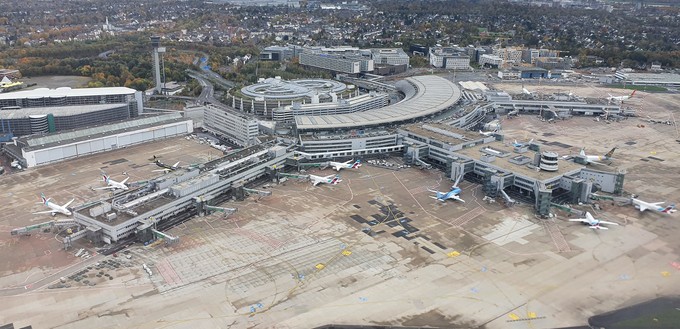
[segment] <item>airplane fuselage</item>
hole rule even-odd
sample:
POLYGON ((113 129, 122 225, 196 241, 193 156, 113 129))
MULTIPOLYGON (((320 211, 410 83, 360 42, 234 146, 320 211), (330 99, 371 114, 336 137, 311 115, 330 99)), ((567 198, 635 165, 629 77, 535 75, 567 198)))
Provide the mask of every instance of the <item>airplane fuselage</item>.
POLYGON ((48 201, 47 200, 44 204, 52 210, 53 210, 52 215, 53 216, 57 215, 55 214, 57 213, 61 213, 68 216, 72 215, 71 211, 67 209, 66 208, 56 204, 54 204, 48 201))

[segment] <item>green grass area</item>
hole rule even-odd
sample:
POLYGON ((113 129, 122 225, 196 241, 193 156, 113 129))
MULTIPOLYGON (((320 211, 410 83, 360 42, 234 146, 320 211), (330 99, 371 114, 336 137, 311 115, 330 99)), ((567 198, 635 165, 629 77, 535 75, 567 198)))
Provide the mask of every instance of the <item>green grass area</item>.
POLYGON ((612 84, 614 85, 610 85, 607 87, 633 90, 637 90, 649 92, 664 92, 668 89, 664 87, 654 86, 631 85, 625 85, 625 87, 621 84, 612 84))
POLYGON ((612 325, 611 328, 626 329, 646 329, 677 328, 680 324, 680 310, 674 309, 667 309, 660 312, 641 316, 637 318, 619 322, 612 325))

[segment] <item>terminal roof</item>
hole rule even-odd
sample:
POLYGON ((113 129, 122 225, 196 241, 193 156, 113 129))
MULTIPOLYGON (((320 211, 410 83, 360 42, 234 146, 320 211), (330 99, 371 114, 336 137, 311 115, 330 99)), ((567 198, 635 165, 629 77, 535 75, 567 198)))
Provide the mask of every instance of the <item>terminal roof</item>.
POLYGON ((407 98, 400 102, 383 108, 350 114, 338 115, 310 116, 296 116, 296 125, 299 130, 326 130, 380 125, 406 121, 437 113, 454 105, 461 98, 461 91, 454 83, 441 77, 432 75, 426 76, 411 77, 406 79, 415 89, 412 97, 407 98))

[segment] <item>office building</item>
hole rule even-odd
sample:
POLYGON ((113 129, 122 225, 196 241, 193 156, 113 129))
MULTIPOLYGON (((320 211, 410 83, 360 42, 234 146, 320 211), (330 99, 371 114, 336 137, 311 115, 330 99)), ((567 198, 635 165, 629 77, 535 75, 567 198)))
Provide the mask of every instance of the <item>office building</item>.
POLYGON ((409 56, 400 48, 375 48, 371 50, 371 55, 375 66, 380 65, 409 65, 409 56))
POLYGON ((440 68, 459 70, 470 70, 470 57, 466 52, 461 49, 450 47, 432 47, 429 51, 429 60, 431 65, 435 67, 440 68))
POLYGON ((258 121, 254 118, 241 112, 231 109, 208 104, 205 109, 203 127, 207 130, 232 142, 241 146, 249 146, 258 144, 257 137, 259 133, 258 126, 258 121))

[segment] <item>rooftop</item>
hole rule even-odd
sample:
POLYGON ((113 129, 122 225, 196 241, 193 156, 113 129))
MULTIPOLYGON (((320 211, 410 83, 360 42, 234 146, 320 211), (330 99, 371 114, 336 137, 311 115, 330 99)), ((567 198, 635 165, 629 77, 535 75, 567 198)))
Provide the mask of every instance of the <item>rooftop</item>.
POLYGON ((5 99, 37 98, 52 97, 71 97, 94 96, 119 95, 122 94, 134 94, 137 90, 125 87, 114 87, 92 88, 83 88, 73 89, 69 87, 61 87, 56 89, 40 88, 29 90, 19 91, 0 94, 0 100, 5 99))
POLYGON ((43 135, 38 135, 26 136, 19 139, 21 143, 28 146, 25 150, 30 150, 46 148, 60 144, 71 143, 94 138, 107 136, 119 132, 130 130, 135 130, 155 126, 162 123, 185 121, 190 119, 184 119, 180 113, 174 113, 140 118, 142 119, 127 120, 115 123, 107 123, 102 125, 89 128, 73 130, 43 135))
POLYGON ((125 103, 108 103, 110 104, 87 105, 77 106, 39 107, 33 108, 5 109, 0 110, 0 119, 13 119, 28 118, 32 116, 43 116, 48 114, 52 114, 55 116, 68 116, 81 114, 91 112, 95 112, 110 109, 129 106, 125 103))
POLYGON ((400 127, 404 130, 425 137, 443 142, 451 145, 455 145, 484 138, 487 137, 479 133, 458 128, 441 123, 429 123, 425 124, 413 124, 400 127))
MULTIPOLYGON (((356 113, 340 115, 310 116, 296 116, 296 125, 299 130, 328 129, 335 129, 350 128, 358 126, 370 126, 388 124, 415 119, 440 112, 456 104, 461 96, 461 91, 454 83, 441 77, 430 75, 406 78, 406 81, 416 90, 413 96, 393 105, 378 109, 356 113)), ((403 86, 399 89, 408 89, 408 86, 403 86)))
MULTIPOLYGON (((524 165, 517 165, 508 161, 518 154, 513 151, 513 147, 511 143, 507 143, 495 141, 496 142, 489 143, 471 148, 466 148, 455 152, 462 155, 479 161, 482 155, 481 149, 488 147, 499 151, 511 153, 511 156, 505 157, 496 157, 494 161, 488 164, 508 172, 511 172, 537 180, 543 181, 558 176, 584 168, 584 167, 573 162, 560 159, 558 161, 559 170, 555 172, 537 171, 524 165)), ((535 152, 529 151, 522 154, 533 159, 535 152)))

